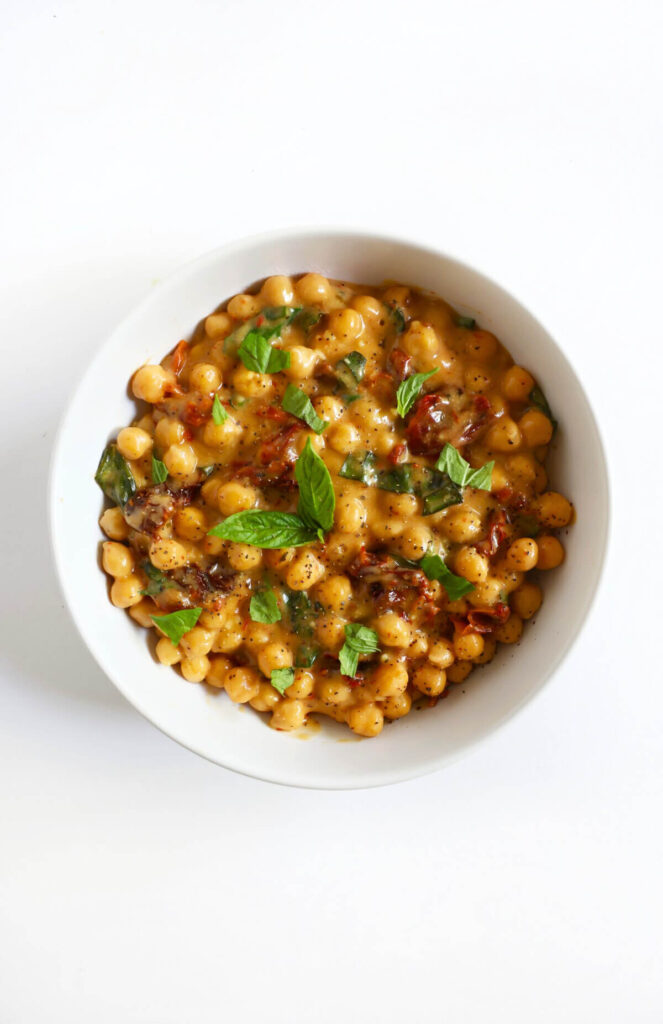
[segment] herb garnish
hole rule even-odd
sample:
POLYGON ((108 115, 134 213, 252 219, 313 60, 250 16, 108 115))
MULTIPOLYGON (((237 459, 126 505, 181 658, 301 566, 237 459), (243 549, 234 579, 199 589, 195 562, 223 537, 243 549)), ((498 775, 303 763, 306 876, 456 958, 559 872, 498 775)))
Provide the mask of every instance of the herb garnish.
POLYGON ((329 424, 317 414, 309 397, 298 387, 292 384, 288 384, 282 402, 282 409, 302 420, 317 434, 322 433, 329 424))
POLYGON ((397 390, 397 407, 398 413, 401 417, 405 417, 412 407, 425 381, 435 374, 438 371, 436 369, 423 373, 416 373, 401 382, 397 390))
POLYGON ((127 461, 120 453, 115 443, 109 443, 103 452, 95 475, 95 480, 109 499, 122 508, 136 491, 136 483, 127 461))
POLYGON ((295 466, 295 477, 299 486, 298 516, 312 529, 316 530, 322 541, 322 533, 332 529, 335 505, 335 494, 330 474, 324 462, 313 448, 309 437, 303 450, 295 466))
POLYGON ((379 652, 379 641, 377 633, 371 628, 355 623, 350 623, 345 625, 345 641, 339 652, 340 668, 342 675, 352 678, 356 676, 358 667, 359 655, 379 652))
POLYGON ((447 443, 441 453, 436 464, 437 469, 448 474, 452 481, 462 487, 467 486, 489 491, 491 489, 492 473, 494 466, 494 461, 490 461, 475 471, 452 444, 447 443))
POLYGON ((277 601, 276 592, 271 588, 266 586, 254 593, 251 598, 249 608, 251 621, 267 624, 272 624, 281 620, 281 613, 277 601))
POLYGON ((150 616, 160 630, 170 639, 173 644, 177 646, 180 642, 183 636, 191 630, 196 624, 202 612, 201 606, 195 608, 183 609, 164 615, 159 616, 155 615, 150 616))
POLYGON ((285 690, 294 682, 294 670, 291 668, 282 668, 272 670, 270 678, 271 685, 283 696, 285 690))
POLYGON ((216 395, 215 393, 212 408, 212 417, 214 424, 218 426, 224 423, 228 419, 229 415, 227 411, 222 404, 217 393, 216 395))
POLYGON ((168 478, 168 471, 164 462, 152 455, 151 466, 151 471, 153 482, 156 484, 161 484, 168 478))

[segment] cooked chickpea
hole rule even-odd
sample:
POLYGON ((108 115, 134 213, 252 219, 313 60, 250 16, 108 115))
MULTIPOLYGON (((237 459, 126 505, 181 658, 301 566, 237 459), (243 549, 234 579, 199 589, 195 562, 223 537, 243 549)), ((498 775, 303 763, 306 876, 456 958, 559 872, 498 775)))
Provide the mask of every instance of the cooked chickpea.
POLYGON ((406 692, 395 694, 384 699, 380 705, 385 719, 394 720, 405 716, 411 711, 412 699, 410 695, 406 690, 406 692))
POLYGON ((216 503, 219 510, 224 516, 229 516, 237 512, 253 508, 257 503, 258 495, 256 489, 249 485, 233 480, 219 486, 216 495, 216 503))
POLYGON ((470 674, 474 668, 474 664, 469 661, 456 661, 447 671, 447 681, 456 684, 463 682, 470 674))
POLYGON ((263 373, 258 373, 248 369, 244 365, 240 365, 234 372, 232 378, 232 382, 235 389, 240 395, 247 397, 266 397, 273 390, 274 384, 271 374, 263 373))
POLYGON ((156 612, 154 603, 148 599, 144 599, 129 608, 129 615, 137 624, 144 628, 151 628, 154 624, 151 616, 156 612))
POLYGON ((229 301, 227 307, 228 314, 235 319, 247 319, 257 315, 260 309, 260 300, 255 296, 247 294, 238 294, 229 301))
POLYGON ((218 689, 224 689, 226 676, 233 666, 229 660, 222 656, 214 656, 210 659, 210 669, 206 677, 207 684, 218 689))
POLYGON ((294 298, 294 292, 293 283, 291 278, 283 275, 275 275, 266 279, 261 289, 260 294, 261 301, 266 305, 274 307, 285 306, 292 306, 294 298))
POLYGON ((347 717, 347 723, 353 732, 366 737, 373 737, 379 734, 383 728, 384 718, 380 707, 374 703, 367 703, 350 708, 347 717))
POLYGON ((178 445, 173 445, 167 449, 164 455, 163 460, 170 475, 177 478, 184 478, 191 475, 196 468, 197 460, 195 452, 192 446, 185 443, 178 445))
POLYGON ((170 417, 164 417, 157 422, 155 429, 155 436, 157 443, 161 449, 166 449, 171 446, 180 444, 185 439, 185 426, 180 421, 170 417))
POLYGON ((534 380, 527 370, 520 366, 514 365, 508 369, 504 375, 502 383, 502 388, 504 393, 509 400, 515 402, 525 402, 534 386, 534 380))
POLYGON ((346 619, 332 613, 322 615, 316 619, 315 628, 315 635, 323 647, 327 650, 337 652, 343 644, 345 637, 345 631, 346 619))
POLYGON ((210 395, 217 391, 221 383, 221 377, 218 368, 213 364, 200 362, 192 367, 189 378, 189 388, 200 393, 210 395))
POLYGON ((486 361, 492 359, 496 354, 498 347, 498 343, 497 339, 494 335, 487 331, 479 329, 475 329, 468 332, 468 336, 465 341, 465 350, 468 355, 480 362, 486 361))
POLYGON ((258 568, 262 563, 262 553, 261 549, 250 545, 239 543, 231 543, 228 549, 227 556, 230 566, 237 571, 249 571, 258 568))
POLYGON ((321 580, 325 573, 325 567, 311 551, 305 551, 294 558, 286 573, 286 584, 292 589, 298 591, 307 590, 321 580))
POLYGON ((389 518, 377 516, 371 520, 370 527, 374 537, 379 541, 388 542, 401 535, 406 527, 406 520, 399 518, 389 518))
POLYGON ((329 281, 321 275, 314 273, 310 273, 305 275, 296 282, 296 291, 300 300, 304 305, 318 307, 322 307, 327 304, 331 296, 331 287, 329 281))
POLYGON ((385 317, 385 306, 380 300, 373 296, 367 295, 353 296, 350 305, 360 313, 365 323, 379 324, 385 317))
POLYGON ((162 665, 168 666, 172 666, 181 661, 182 655, 177 646, 173 644, 169 638, 165 637, 161 637, 156 644, 156 654, 157 658, 162 665))
POLYGON ((190 682, 195 683, 203 682, 210 669, 210 660, 204 655, 200 656, 188 657, 183 657, 180 663, 180 669, 185 679, 190 682))
POLYGON ((342 574, 328 575, 316 586, 316 599, 325 607, 340 613, 346 609, 352 599, 352 585, 350 579, 342 574))
POLYGON ((217 424, 211 419, 206 422, 203 431, 203 440, 206 445, 212 448, 221 449, 235 449, 242 435, 242 427, 232 416, 228 416, 222 423, 217 424))
POLYGON ((565 555, 563 546, 559 540, 553 536, 545 535, 538 538, 538 551, 537 568, 545 570, 556 568, 563 562, 565 555))
POLYGON ((181 537, 190 541, 200 541, 206 536, 208 527, 204 511, 200 508, 194 505, 190 505, 180 509, 175 513, 174 520, 175 532, 181 537))
POLYGON ((521 638, 523 627, 523 620, 519 615, 512 612, 507 621, 501 624, 494 632, 493 636, 499 643, 510 644, 517 643, 521 638))
POLYGON ((446 669, 453 664, 455 657, 453 642, 444 638, 440 638, 433 644, 428 653, 428 659, 436 668, 446 669))
POLYGON ((268 682, 259 682, 256 695, 249 700, 251 707, 258 711, 264 712, 272 710, 278 706, 282 699, 277 691, 268 682))
POLYGON ((325 395, 314 398, 312 403, 317 414, 323 419, 330 423, 334 423, 344 415, 346 407, 340 399, 330 395, 325 395))
POLYGON ((481 634, 474 632, 470 632, 462 634, 457 634, 454 640, 454 652, 457 660, 461 660, 476 661, 481 655, 484 648, 484 639, 481 634))
POLYGON ((330 328, 336 336, 353 342, 360 338, 364 331, 364 323, 360 313, 354 309, 348 308, 333 311, 329 316, 329 324, 330 328))
POLYGON ((328 679, 321 679, 316 682, 314 689, 315 695, 320 702, 327 706, 344 706, 350 703, 353 691, 349 685, 339 676, 334 676, 328 679))
POLYGON ((306 708, 302 701, 295 699, 285 699, 274 710, 269 723, 271 727, 278 730, 289 731, 299 728, 304 724, 306 716, 306 708))
POLYGON ((396 695, 405 691, 408 684, 408 670, 403 662, 388 662, 381 665, 374 671, 370 681, 372 691, 376 698, 382 699, 396 695))
POLYGON ((478 538, 482 531, 482 523, 481 516, 473 509, 461 506, 450 509, 442 524, 442 529, 444 533, 452 542, 466 544, 478 538))
POLYGON ((445 689, 447 677, 445 671, 432 664, 428 664, 423 666, 416 671, 413 678, 413 683, 416 689, 429 696, 439 696, 445 689))
POLYGON ((367 516, 367 511, 365 503, 358 498, 341 494, 337 499, 335 513, 335 524, 340 531, 347 533, 355 533, 361 529, 366 522, 367 516))
POLYGON ((538 555, 538 547, 535 539, 524 537, 518 539, 512 543, 508 549, 506 556, 506 564, 507 568, 520 572, 526 572, 532 569, 537 565, 538 555))
POLYGON ((293 682, 285 691, 287 698, 305 699, 313 693, 314 685, 314 676, 310 671, 303 669, 296 669, 293 682))
POLYGON ((320 360, 321 354, 316 350, 301 346, 293 346, 288 349, 290 356, 290 366, 284 371, 287 377, 293 380, 304 380, 312 376, 316 367, 320 360))
POLYGON ((123 429, 118 433, 117 440, 117 445, 121 455, 128 460, 136 460, 142 458, 151 448, 153 444, 152 436, 144 430, 137 427, 128 427, 123 429))
POLYGON ((492 381, 490 377, 483 368, 476 366, 470 366, 465 370, 464 377, 465 388, 469 391, 478 394, 482 394, 490 390, 492 381))
POLYGON ((133 393, 137 398, 153 404, 162 401, 168 387, 174 383, 174 377, 161 366, 157 365, 145 365, 135 373, 132 383, 133 393))
POLYGON ((134 575, 115 579, 110 590, 110 599, 114 606, 121 608, 128 608, 138 603, 142 597, 141 593, 142 585, 138 577, 134 575))
POLYGON ((536 480, 537 466, 536 460, 530 455, 524 454, 519 454, 510 457, 505 462, 505 469, 508 474, 510 480, 514 482, 517 486, 526 488, 536 480))
POLYGON ((405 527, 405 528, 398 538, 395 546, 399 554, 403 557, 412 561, 418 561, 425 555, 429 548, 432 540, 432 532, 424 523, 415 523, 405 527))
POLYGON ((135 565, 135 561, 133 553, 126 545, 111 541, 102 543, 102 564, 104 571, 116 578, 121 578, 129 576, 133 572, 135 565))
POLYGON ((543 413, 536 409, 532 409, 525 412, 518 422, 519 429, 527 444, 531 447, 535 447, 539 445, 546 445, 551 441, 553 430, 553 426, 549 418, 543 413))
POLYGON ((457 575, 462 576, 470 582, 475 584, 484 582, 487 578, 489 570, 489 562, 487 558, 476 550, 476 548, 466 546, 459 549, 456 553, 454 559, 454 569, 457 575))
POLYGON ((108 537, 115 541, 121 541, 128 538, 130 530, 119 507, 113 507, 105 510, 99 521, 101 527, 108 537))
POLYGON ((467 599, 470 604, 478 607, 487 606, 491 606, 501 601, 503 585, 501 581, 496 579, 488 578, 484 582, 476 584, 474 591, 467 595, 467 599))
POLYGON ((538 586, 532 583, 526 582, 513 592, 510 602, 511 607, 522 619, 527 620, 533 617, 539 609, 542 603, 542 591, 538 586))
POLYGON ((186 657, 191 658, 199 657, 207 654, 211 651, 216 635, 215 631, 196 626, 185 634, 180 642, 180 646, 186 657))
POLYGON ((484 645, 481 654, 473 659, 475 664, 485 664, 491 661, 495 655, 497 646, 496 640, 489 636, 484 636, 484 645))
POLYGON ((149 549, 149 559, 156 568, 165 571, 176 569, 186 565, 188 560, 188 556, 185 548, 179 542, 165 538, 153 541, 149 549))
POLYGON ((328 428, 327 437, 329 445, 336 451, 342 454, 348 454, 356 450, 362 444, 362 437, 357 427, 353 424, 349 422, 339 422, 328 428))
POLYGON ((207 336, 212 339, 223 338, 232 330, 232 318, 226 313, 219 313, 208 316, 205 321, 205 332, 207 336))
POLYGON ((518 426, 512 418, 504 416, 495 422, 489 429, 486 436, 486 442, 490 448, 498 452, 507 452, 516 450, 522 444, 522 437, 518 426))
POLYGON ((225 628, 220 632, 216 636, 212 649, 215 653, 228 654, 235 652, 242 645, 244 638, 242 631, 236 628, 225 628))
POLYGON ((382 644, 386 646, 405 648, 411 644, 415 636, 412 626, 395 612, 386 612, 378 617, 375 621, 375 628, 382 644))
POLYGON ((258 665, 262 673, 269 678, 274 670, 291 667, 293 663, 293 655, 291 650, 283 643, 279 641, 275 641, 266 645, 258 654, 258 665))
POLYGON ((571 521, 573 514, 573 508, 569 501, 563 496, 556 492, 549 491, 539 496, 532 506, 533 513, 539 520, 543 526, 553 529, 567 526, 571 521))
POLYGON ((257 698, 261 689, 261 683, 260 678, 254 669, 247 667, 235 667, 226 672, 224 680, 225 691, 234 703, 246 703, 257 698))

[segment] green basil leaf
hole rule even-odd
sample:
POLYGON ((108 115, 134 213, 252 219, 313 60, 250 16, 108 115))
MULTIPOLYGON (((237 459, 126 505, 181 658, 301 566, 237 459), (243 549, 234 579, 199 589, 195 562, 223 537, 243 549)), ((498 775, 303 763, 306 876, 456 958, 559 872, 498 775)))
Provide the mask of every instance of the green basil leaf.
POLYGON ((313 666, 320 654, 320 649, 314 645, 308 644, 299 645, 295 659, 295 668, 309 668, 313 666))
POLYGON ((294 682, 294 670, 291 668, 282 668, 272 670, 270 680, 272 686, 283 696, 285 690, 294 682))
POLYGON ((283 597, 288 613, 292 630, 297 636, 307 638, 312 637, 315 621, 315 609, 306 591, 293 591, 288 589, 284 591, 283 597))
POLYGON ((299 494, 298 515, 312 528, 319 531, 330 531, 333 525, 335 502, 335 494, 330 474, 324 462, 311 446, 310 436, 295 465, 295 477, 299 486, 299 494))
POLYGON ((250 331, 242 341, 237 354, 247 369, 257 373, 276 373, 288 368, 291 360, 290 352, 281 350, 273 347, 263 334, 257 331, 250 331))
POLYGON ((279 307, 267 307, 262 310, 257 319, 262 316, 271 321, 277 320, 281 321, 280 328, 289 323, 303 311, 301 307, 291 307, 281 306, 279 307))
POLYGON ((215 425, 222 425, 228 418, 228 413, 222 404, 217 394, 215 393, 212 408, 212 418, 215 425))
POLYGON ((539 410, 550 419, 553 426, 553 431, 557 428, 558 424, 554 416, 543 391, 538 385, 534 385, 528 396, 529 398, 530 406, 539 410))
POLYGON ((405 329, 406 323, 404 312, 399 306, 396 305, 392 306, 388 306, 389 312, 396 331, 396 333, 403 333, 405 329))
POLYGON ((490 461, 475 471, 452 444, 447 443, 441 453, 436 464, 437 469, 448 474, 452 481, 462 487, 467 486, 489 491, 492 484, 492 473, 494 466, 494 461, 490 461))
POLYGON ((309 397, 299 388, 292 384, 288 384, 282 402, 282 408, 289 413, 304 421, 312 430, 318 434, 322 433, 329 424, 317 415, 309 397))
POLYGON ((223 347, 226 354, 235 355, 241 342, 251 333, 257 334, 267 341, 280 335, 284 327, 288 326, 301 311, 301 307, 270 307, 241 324, 225 338, 223 347), (268 319, 271 323, 265 323, 268 319))
POLYGON ((109 499, 122 508, 136 491, 136 483, 128 463, 120 453, 115 443, 109 443, 103 452, 95 475, 95 480, 109 499))
POLYGON ((352 351, 336 363, 334 369, 334 373, 344 386, 350 392, 354 392, 358 383, 363 379, 367 360, 362 354, 356 351, 352 351))
POLYGON ((301 309, 296 315, 293 322, 307 334, 313 327, 317 325, 322 318, 323 314, 321 311, 309 309, 301 309))
POLYGON ((153 482, 156 484, 161 484, 168 478, 168 471, 164 462, 158 459, 152 454, 151 470, 153 482))
POLYGON ((435 374, 438 370, 432 370, 425 373, 417 373, 410 376, 400 384, 397 390, 397 407, 398 413, 401 417, 405 417, 412 407, 415 401, 418 396, 425 381, 435 374))
POLYGON ((470 330, 474 330, 476 326, 476 322, 474 318, 458 315, 457 314, 454 321, 456 326, 470 330))
POLYGON ((339 476, 348 479, 358 480, 368 485, 374 485, 377 480, 377 473, 375 469, 376 455, 368 450, 361 455, 348 455, 344 461, 339 471, 339 476))
POLYGON ((272 549, 300 546, 317 541, 316 532, 298 515, 276 511, 246 510, 232 515, 207 532, 213 536, 239 543, 244 543, 261 548, 272 549))
POLYGON ((424 516, 431 515, 452 505, 461 504, 463 500, 462 489, 450 479, 447 474, 440 474, 445 478, 440 487, 435 490, 428 493, 424 496, 422 513, 424 516))
POLYGON ((214 463, 210 465, 198 467, 198 470, 202 475, 205 479, 211 475, 214 471, 216 467, 214 463))
POLYGON ((436 580, 440 582, 447 593, 450 600, 455 601, 474 590, 474 585, 462 577, 456 575, 449 570, 441 556, 435 553, 427 552, 417 565, 430 580, 436 580))
POLYGON ((278 606, 276 594, 274 590, 268 587, 265 587, 255 593, 251 598, 249 607, 250 617, 252 621, 266 624, 272 624, 281 620, 281 613, 278 606))
POLYGON ((145 596, 154 596, 169 588, 176 588, 177 584, 156 567, 148 560, 140 563, 140 567, 148 578, 148 583, 145 589, 141 590, 141 594, 145 596))
POLYGON ((380 650, 378 635, 373 629, 356 623, 350 623, 345 626, 345 641, 339 652, 341 674, 353 678, 357 674, 359 655, 375 653, 380 650))
POLYGON ((202 607, 187 609, 183 609, 164 615, 150 615, 152 619, 159 628, 171 641, 175 645, 179 644, 183 636, 191 630, 196 624, 202 612, 202 607))

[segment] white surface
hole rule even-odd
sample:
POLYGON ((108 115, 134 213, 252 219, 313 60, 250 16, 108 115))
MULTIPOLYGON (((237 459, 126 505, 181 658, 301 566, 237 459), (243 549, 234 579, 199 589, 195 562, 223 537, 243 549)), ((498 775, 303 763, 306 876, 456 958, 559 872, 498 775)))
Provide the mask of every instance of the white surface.
POLYGON ((583 625, 603 568, 608 530, 608 488, 605 459, 593 414, 573 370, 545 329, 510 295, 476 271, 431 250, 382 237, 315 228, 311 231, 279 232, 230 243, 180 269, 152 291, 100 349, 76 390, 56 440, 49 500, 55 559, 67 603, 94 658, 132 704, 167 734, 216 763, 264 780, 327 789, 364 788, 416 777, 449 764, 505 722, 535 696, 563 660, 583 625), (228 297, 273 273, 295 273, 304 266, 336 279, 375 283, 391 280, 412 282, 443 295, 456 310, 480 316, 480 325, 507 341, 512 357, 545 383, 546 395, 563 427, 553 444, 550 465, 554 487, 571 496, 582 513, 573 528, 565 533, 566 559, 561 569, 546 579, 546 611, 530 623, 524 642, 506 649, 467 687, 460 687, 428 714, 411 716, 383 733, 380 743, 348 742, 347 732, 327 720, 316 733, 284 735, 266 728, 265 720, 197 686, 183 686, 181 677, 148 657, 144 631, 111 605, 100 577, 98 517, 104 502, 88 471, 96 464, 110 433, 136 416, 135 403, 127 394, 127 383, 137 367, 169 350, 163 339, 189 337, 202 314, 219 306, 220 286, 228 297), (581 449, 573 441, 582 436, 581 449))
POLYGON ((655 2, 460 3, 303 4, 10 2, 2 8, 0 195, 2 199, 3 536, 0 843, 0 1019, 3 1023, 202 1024, 219 1021, 542 1022, 660 1022, 663 1010, 660 964, 662 897, 660 592, 661 186, 662 7, 655 2), (437 775, 383 790, 330 794, 279 789, 223 772, 175 745, 133 712, 94 666, 62 609, 48 558, 43 487, 56 417, 90 352, 163 273, 226 239, 280 225, 324 221, 392 230, 450 250, 510 286, 572 354, 605 429, 615 493, 614 542, 602 593, 579 645, 539 700, 475 754, 437 775))

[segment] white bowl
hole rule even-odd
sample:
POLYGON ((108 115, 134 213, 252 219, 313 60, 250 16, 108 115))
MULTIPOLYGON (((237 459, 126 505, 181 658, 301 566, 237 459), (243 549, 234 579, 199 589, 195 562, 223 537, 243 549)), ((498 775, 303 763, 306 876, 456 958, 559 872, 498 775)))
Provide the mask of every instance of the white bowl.
POLYGON ((442 254, 402 241, 351 232, 323 230, 276 233, 225 245, 180 270, 151 292, 97 353, 77 389, 59 431, 52 464, 50 508, 54 556, 65 597, 81 635, 102 669, 135 707, 170 737, 219 765, 268 781, 317 788, 358 788, 400 781, 438 769, 493 732, 537 693, 560 664, 583 624, 599 582, 607 542, 609 497, 605 457, 592 410, 571 365, 544 328, 506 291, 479 273, 442 254), (566 537, 567 559, 560 569, 546 575, 544 605, 516 648, 502 647, 496 659, 432 709, 414 713, 386 728, 376 740, 359 740, 331 721, 301 736, 270 730, 265 717, 186 682, 175 672, 154 663, 143 630, 109 603, 105 578, 98 565, 102 496, 93 478, 100 453, 108 439, 133 418, 135 407, 127 392, 127 381, 141 363, 159 361, 181 337, 187 337, 199 320, 225 299, 272 273, 294 274, 313 270, 334 278, 373 284, 389 278, 434 290, 463 313, 475 314, 540 381, 560 423, 552 457, 551 484, 573 500, 578 518, 566 537))

